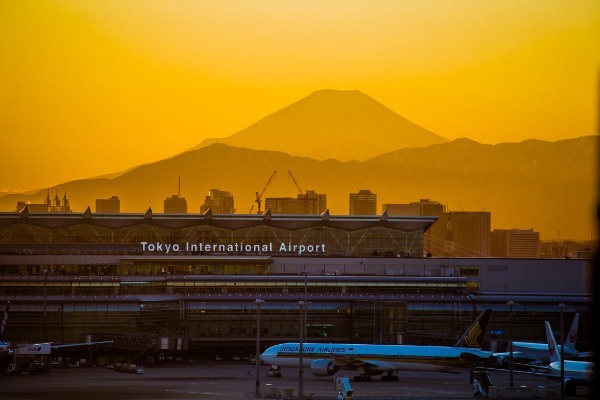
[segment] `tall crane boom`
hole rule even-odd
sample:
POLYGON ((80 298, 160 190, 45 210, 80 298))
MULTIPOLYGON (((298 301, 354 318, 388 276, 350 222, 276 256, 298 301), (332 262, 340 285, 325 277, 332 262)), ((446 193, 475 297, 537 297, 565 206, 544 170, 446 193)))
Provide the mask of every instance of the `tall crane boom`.
POLYGON ((290 171, 288 169, 288 175, 290 176, 298 190, 300 194, 304 194, 303 190, 302 190, 294 177, 290 171))
POLYGON ((261 210, 262 196, 274 177, 277 172, 277 170, 275 170, 260 193, 256 191, 256 197, 255 201, 257 204, 257 214, 261 214, 261 210))

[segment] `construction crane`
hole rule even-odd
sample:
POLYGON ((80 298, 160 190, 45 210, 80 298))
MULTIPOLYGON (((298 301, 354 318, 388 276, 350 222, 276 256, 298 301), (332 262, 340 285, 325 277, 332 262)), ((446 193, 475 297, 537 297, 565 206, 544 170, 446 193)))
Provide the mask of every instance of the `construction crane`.
POLYGON ((256 191, 256 197, 255 201, 257 204, 257 214, 261 214, 261 210, 262 196, 274 177, 277 172, 277 170, 275 170, 260 193, 256 191))
POLYGON ((290 176, 298 190, 301 195, 305 193, 304 192, 300 187, 296 180, 290 171, 288 169, 288 175, 290 176))

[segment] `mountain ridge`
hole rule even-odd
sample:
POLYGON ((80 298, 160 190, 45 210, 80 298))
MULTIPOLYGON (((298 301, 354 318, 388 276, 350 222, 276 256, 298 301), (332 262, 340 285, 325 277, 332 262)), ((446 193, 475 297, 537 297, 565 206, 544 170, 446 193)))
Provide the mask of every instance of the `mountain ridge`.
MULTIPOLYGON (((237 213, 248 213, 254 202, 255 192, 260 192, 273 172, 278 171, 263 197, 296 197, 297 190, 286 171, 291 171, 303 189, 327 194, 328 207, 332 214, 348 214, 348 194, 363 189, 369 189, 378 194, 378 213, 384 203, 407 203, 426 198, 448 205, 449 211, 472 211, 484 209, 492 212, 492 229, 534 229, 541 232, 543 240, 555 237, 558 231, 563 238, 588 239, 594 220, 595 190, 595 152, 598 142, 598 136, 585 136, 579 138, 550 142, 536 140, 492 145, 462 139, 420 148, 395 150, 365 161, 318 160, 295 156, 279 151, 258 150, 215 144, 152 163, 142 165, 114 178, 88 179, 69 182, 50 188, 50 194, 66 192, 75 211, 82 212, 89 206, 94 210, 95 199, 119 195, 123 212, 144 212, 149 206, 156 212, 162 212, 164 199, 177 193, 178 178, 181 177, 182 196, 188 200, 188 213, 197 213, 209 190, 214 188, 229 191, 234 195, 237 213)), ((47 193, 47 188, 30 195, 6 195, 0 198, 0 209, 14 212, 17 201, 42 202, 47 193)))

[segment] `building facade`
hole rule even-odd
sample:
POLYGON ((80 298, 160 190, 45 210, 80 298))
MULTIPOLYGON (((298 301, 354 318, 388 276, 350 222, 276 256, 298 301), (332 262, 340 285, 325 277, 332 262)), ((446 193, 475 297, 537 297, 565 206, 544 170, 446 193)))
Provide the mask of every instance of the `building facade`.
POLYGON ((187 202, 185 198, 178 195, 173 195, 164 200, 164 214, 187 214, 187 202))
POLYGON ((456 211, 450 211, 448 218, 448 224, 449 228, 448 239, 451 243, 450 255, 456 257, 485 257, 491 254, 490 236, 491 230, 491 213, 483 211, 470 212, 456 211))
POLYGON ((567 313, 581 313, 581 344, 591 341, 590 294, 587 281, 592 265, 584 260, 405 257, 401 255, 423 253, 423 235, 437 219, 429 216, 390 216, 385 213, 376 216, 284 215, 152 214, 94 214, 88 211, 81 213, 0 213, 0 305, 10 301, 11 314, 6 336, 21 342, 53 341, 59 344, 86 340, 113 340, 112 353, 155 358, 161 353, 210 356, 254 353, 256 332, 256 298, 266 301, 261 307, 261 334, 263 346, 296 340, 299 329, 299 301, 309 302, 307 327, 308 341, 378 343, 452 344, 483 308, 494 309, 489 345, 500 347, 507 342, 508 322, 507 301, 514 301, 515 337, 525 340, 543 340, 545 319, 558 323, 558 303, 565 303, 567 313))
POLYGON ((96 199, 96 213, 120 213, 120 199, 116 196, 112 196, 108 199, 96 199))
POLYGON ((495 257, 512 258, 539 258, 541 246, 540 241, 540 234, 532 229, 526 230, 513 229, 509 230, 495 229, 491 233, 491 256, 495 257))
POLYGON ((349 215, 375 215, 377 212, 377 195, 369 190, 359 190, 359 192, 349 194, 349 215))
POLYGON ((22 201, 17 202, 16 211, 19 212, 26 208, 28 212, 53 212, 58 213, 71 212, 70 203, 69 199, 67 198, 66 191, 61 199, 56 192, 55 197, 51 199, 49 189, 44 203, 30 203, 22 201))
POLYGON ((312 190, 305 193, 297 195, 297 198, 267 198, 265 201, 265 210, 269 210, 274 214, 311 214, 313 215, 320 214, 326 211, 326 194, 319 194, 312 190))
POLYGON ((205 199, 204 204, 200 208, 200 212, 203 213, 207 212, 210 209, 213 213, 218 214, 234 214, 235 210, 234 203, 234 199, 233 195, 229 192, 216 189, 210 189, 209 194, 205 199))

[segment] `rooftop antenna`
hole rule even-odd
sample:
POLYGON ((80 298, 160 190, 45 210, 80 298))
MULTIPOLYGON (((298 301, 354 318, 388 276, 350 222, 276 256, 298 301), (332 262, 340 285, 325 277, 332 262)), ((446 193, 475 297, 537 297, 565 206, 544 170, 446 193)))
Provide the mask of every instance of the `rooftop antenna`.
POLYGON ((180 175, 178 178, 178 197, 180 197, 180 175))

